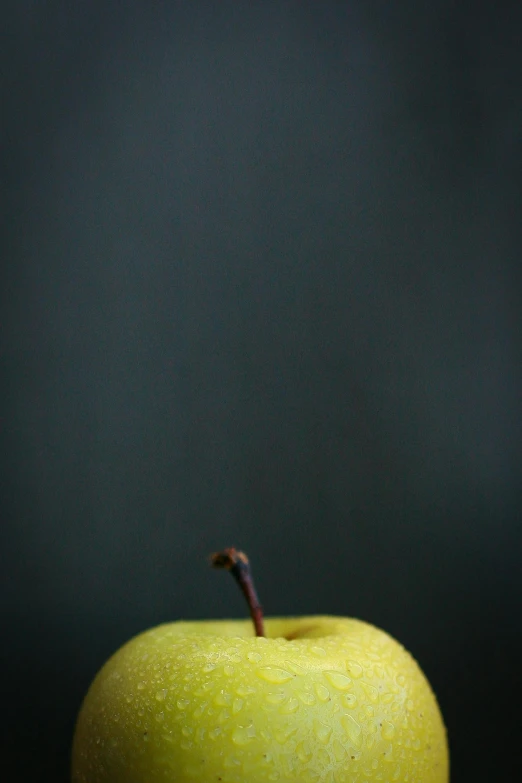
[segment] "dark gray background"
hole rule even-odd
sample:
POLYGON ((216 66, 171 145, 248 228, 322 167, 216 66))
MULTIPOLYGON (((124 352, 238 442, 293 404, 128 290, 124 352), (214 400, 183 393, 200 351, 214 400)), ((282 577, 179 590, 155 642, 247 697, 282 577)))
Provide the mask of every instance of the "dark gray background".
POLYGON ((205 558, 214 549, 234 544, 250 552, 268 614, 334 612, 362 617, 391 631, 418 657, 438 695, 450 734, 454 781, 513 781, 520 775, 521 684, 520 467, 522 174, 520 13, 517 4, 342 2, 338 3, 14 2, 8 5, 2 59, 3 270, 1 291, 2 455, 1 600, 2 780, 65 783, 75 714, 95 670, 128 636, 163 620, 245 614, 231 580, 208 569, 205 558))

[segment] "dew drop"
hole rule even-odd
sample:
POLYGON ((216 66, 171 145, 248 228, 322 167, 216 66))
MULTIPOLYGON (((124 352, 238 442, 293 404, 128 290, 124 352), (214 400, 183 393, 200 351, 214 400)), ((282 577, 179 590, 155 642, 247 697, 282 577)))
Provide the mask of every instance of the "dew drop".
POLYGON ((312 758, 313 754, 308 744, 304 742, 300 742, 295 749, 295 753, 297 757, 300 761, 304 763, 308 763, 312 758))
POLYGON ((314 733, 319 742, 323 744, 327 744, 331 736, 332 728, 326 724, 318 720, 315 720, 313 725, 314 733))
POLYGON ((169 690, 164 688, 157 691, 155 697, 158 702, 163 702, 165 699, 168 691, 169 690))
POLYGON ((334 757, 337 762, 341 762, 346 756, 346 751, 342 744, 335 738, 332 744, 332 750, 334 757))
POLYGON ((350 693, 343 694, 342 701, 347 708, 352 709, 356 706, 356 704, 357 700, 355 695, 350 693))
POLYGON ((327 702, 330 698, 330 692, 325 686, 320 683, 315 683, 314 687, 316 694, 318 698, 321 702, 327 702))
POLYGON ((279 744, 283 745, 298 731, 298 727, 291 725, 277 730, 274 734, 274 738, 279 744))
POLYGON ((218 706, 230 706, 232 699, 231 695, 223 690, 221 690, 214 699, 214 704, 218 706))
POLYGON ((284 663, 287 668, 294 674, 299 675, 304 675, 308 673, 308 669, 295 662, 285 660, 284 663))
POLYGON ((399 675, 398 675, 396 679, 398 684, 401 686, 404 686, 405 682, 405 676, 401 674, 399 675))
POLYGON ((317 783, 320 778, 320 773, 316 771, 311 769, 307 769, 302 773, 302 777, 305 783, 317 783))
POLYGON ((362 732, 361 727, 351 715, 343 715, 341 718, 341 723, 349 739, 356 747, 360 747, 362 743, 362 732))
POLYGON ((378 702, 379 695, 378 691, 376 687, 368 683, 363 681, 361 685, 367 697, 374 703, 378 702))
POLYGON ((312 654, 313 654, 319 657, 325 657, 326 653, 325 649, 319 646, 313 646, 311 649, 312 654))
POLYGON ((230 718, 230 713, 227 709, 223 709, 217 718, 217 722, 222 725, 223 724, 227 722, 230 718))
POLYGON ((315 696, 311 692, 307 691, 297 691, 297 696, 305 705, 310 706, 314 705, 316 702, 315 696))
POLYGON ((283 669, 275 667, 266 666, 258 669, 257 672, 257 676, 266 681, 274 684, 288 682, 293 676, 291 673, 283 669))
POLYGON ((252 663, 257 663, 261 661, 262 657, 259 653, 251 651, 247 653, 247 660, 252 663))
POLYGON ((331 764, 331 757, 329 752, 324 748, 319 748, 316 754, 316 757, 320 764, 325 767, 331 764))
POLYGON ((179 710, 185 710, 190 704, 190 700, 183 698, 181 698, 177 700, 176 705, 179 710))
POLYGON ((281 706, 279 712, 285 715, 294 713, 298 711, 299 707, 299 701, 295 698, 290 698, 286 703, 281 706))
POLYGON ((229 768, 233 768, 238 767, 241 765, 241 760, 236 757, 232 756, 228 756, 227 758, 226 756, 223 762, 225 767, 229 768))
POLYGON ((395 734, 395 728, 394 724, 389 721, 385 720, 382 724, 382 737, 387 740, 392 740, 395 734))
POLYGON ((253 726, 246 727, 240 726, 236 726, 233 732, 231 737, 232 741, 237 745, 242 746, 250 743, 255 736, 255 731, 253 726))
POLYGON ((137 686, 137 689, 140 690, 140 691, 145 689, 146 685, 146 683, 142 681, 140 681, 137 686))
POLYGON ((209 731, 209 735, 208 735, 211 740, 216 740, 222 732, 222 730, 220 727, 216 727, 209 731))
POLYGON ((354 661, 347 661, 347 669, 349 673, 352 677, 356 679, 362 676, 363 670, 361 665, 354 661))
POLYGON ((406 703, 406 709, 409 711, 413 711, 414 707, 414 704, 412 700, 410 698, 406 703))
POLYGON ((238 685, 235 690, 236 694, 240 697, 246 697, 246 696, 254 694, 256 692, 254 688, 250 686, 244 685, 238 685))
POLYGON ((325 678, 332 686, 338 690, 343 691, 349 690, 352 686, 352 682, 351 678, 339 672, 335 671, 324 671, 323 673, 325 678))
POLYGON ((214 664, 208 663, 204 666, 203 665, 202 671, 205 673, 209 673, 216 669, 216 667, 214 664))
POLYGON ((235 670, 233 666, 229 664, 228 664, 223 667, 224 674, 227 676, 231 676, 233 675, 235 670))
POLYGON ((384 761, 389 762, 393 761, 392 755, 393 751, 393 747, 391 744, 386 746, 383 753, 384 761))
POLYGON ((203 714, 207 705, 207 702, 204 702, 199 705, 196 708, 193 713, 193 717, 196 719, 200 719, 203 714))
POLYGON ((191 736, 193 732, 193 727, 186 725, 182 727, 181 732, 183 736, 187 738, 191 736))
POLYGON ((275 781, 279 780, 280 776, 280 773, 276 771, 273 772, 268 775, 270 781, 275 781))
POLYGON ((155 718, 157 722, 163 722, 165 717, 163 710, 155 715, 155 718))
POLYGON ((276 692, 271 692, 267 693, 265 697, 267 702, 271 704, 278 705, 283 703, 287 698, 288 694, 283 691, 278 691, 276 692))
POLYGON ((241 710, 243 706, 243 699, 239 698, 235 698, 233 701, 232 706, 232 714, 236 714, 241 711, 241 710))

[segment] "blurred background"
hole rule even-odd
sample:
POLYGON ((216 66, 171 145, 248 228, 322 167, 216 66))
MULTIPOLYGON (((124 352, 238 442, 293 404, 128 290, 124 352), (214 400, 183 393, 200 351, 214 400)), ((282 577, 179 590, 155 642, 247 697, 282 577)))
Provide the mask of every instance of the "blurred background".
POLYGON ((522 175, 520 5, 492 4, 349 2, 15 2, 3 10, 1 171, 3 181, 0 363, 2 379, 0 576, 1 580, 2 780, 67 783, 74 719, 88 685, 105 659, 133 634, 165 620, 245 615, 245 607, 231 580, 208 569, 207 554, 234 544, 249 552, 268 614, 335 613, 363 617, 396 635, 420 661, 437 693, 449 731, 454 781, 514 781, 519 775, 521 680, 521 324, 522 175))

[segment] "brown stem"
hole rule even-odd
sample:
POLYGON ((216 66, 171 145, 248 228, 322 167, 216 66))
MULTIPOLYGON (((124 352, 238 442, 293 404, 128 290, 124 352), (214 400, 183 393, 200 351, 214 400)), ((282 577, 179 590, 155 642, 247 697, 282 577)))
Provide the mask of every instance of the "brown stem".
POLYGON ((227 569, 233 576, 241 589, 249 607, 251 617, 254 625, 256 636, 263 638, 264 634, 263 611, 256 592, 253 580, 249 561, 247 557, 244 553, 233 548, 227 548, 221 552, 215 553, 211 556, 211 562, 214 567, 227 569))

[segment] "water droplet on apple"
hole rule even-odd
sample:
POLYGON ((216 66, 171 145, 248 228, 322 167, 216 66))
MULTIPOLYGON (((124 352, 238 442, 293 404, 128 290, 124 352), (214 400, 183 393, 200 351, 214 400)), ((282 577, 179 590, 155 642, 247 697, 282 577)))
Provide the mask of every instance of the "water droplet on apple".
POLYGON ((221 733, 222 733, 222 729, 219 727, 215 727, 209 731, 209 735, 208 735, 211 740, 216 740, 221 733))
POLYGON ((314 705, 316 702, 315 696, 309 691, 303 691, 299 690, 296 695, 305 705, 310 706, 314 705))
POLYGON ((314 734, 320 743, 327 744, 331 736, 332 728, 326 724, 316 719, 313 726, 314 734))
POLYGON ((413 711, 414 707, 414 704, 412 700, 410 698, 406 703, 406 709, 409 711, 413 711))
POLYGON ((142 681, 140 681, 137 686, 137 689, 140 690, 140 691, 145 689, 146 685, 146 683, 142 681))
POLYGON ((362 732, 361 727, 353 717, 353 716, 347 714, 341 717, 341 723, 346 734, 355 747, 360 747, 362 742, 362 732))
POLYGON ((292 697, 284 704, 280 707, 279 712, 284 715, 288 714, 292 714, 298 711, 299 707, 299 703, 298 700, 292 697))
POLYGON ((259 653, 251 651, 247 653, 247 660, 252 663, 256 663, 260 661, 261 661, 262 657, 259 653))
POLYGON ((346 750, 336 737, 332 744, 332 750, 334 757, 337 762, 341 762, 345 758, 346 754, 346 750))
POLYGON ((193 713, 193 717, 196 719, 200 719, 203 714, 207 705, 207 702, 202 702, 201 704, 197 706, 193 713))
POLYGON ((164 712, 162 711, 158 713, 155 716, 156 721, 161 722, 163 722, 165 717, 164 712))
POLYGON ((366 695, 372 702, 377 703, 379 696, 378 691, 376 687, 368 683, 363 681, 361 685, 366 695))
POLYGON ((233 666, 229 664, 226 664, 223 668, 224 674, 227 676, 231 676, 233 675, 235 670, 233 666))
POLYGON ((275 692, 268 692, 265 696, 266 701, 271 704, 277 705, 281 704, 288 698, 288 694, 283 691, 279 691, 275 692))
POLYGON ((268 775, 270 781, 275 781, 279 780, 280 774, 279 772, 275 771, 271 773, 268 775))
POLYGON ((262 679, 268 682, 276 684, 277 683, 283 683, 289 681, 294 676, 289 672, 281 668, 266 666, 258 669, 256 673, 262 679))
POLYGON ((329 752, 324 748, 319 748, 316 754, 317 761, 324 767, 328 767, 331 763, 331 756, 329 752))
POLYGON ((389 721, 385 720, 382 723, 382 728, 381 732, 384 739, 388 740, 392 740, 395 734, 395 728, 394 724, 389 721))
POLYGON ((311 649, 311 653, 319 657, 324 657, 326 656, 326 652, 324 648, 317 646, 313 646, 311 649))
POLYGON ((185 710, 190 704, 190 700, 183 698, 181 698, 177 700, 176 704, 179 710, 185 710))
POLYGON ((349 673, 352 677, 356 679, 362 676, 363 670, 361 665, 354 661, 348 661, 346 665, 349 673))
POLYGON ((230 706, 232 699, 231 695, 222 689, 216 696, 214 699, 214 704, 218 706, 230 706))
POLYGON ((184 737, 189 737, 192 735, 193 731, 193 727, 191 726, 186 725, 182 727, 181 731, 184 737))
POLYGON ((232 714, 236 714, 240 712, 243 706, 243 699, 239 698, 235 698, 232 704, 232 714))
POLYGON ((352 709, 356 706, 357 700, 356 696, 355 695, 350 693, 347 693, 343 695, 342 700, 343 704, 350 709, 352 709))
POLYGON ((235 690, 236 694, 241 697, 245 697, 253 694, 257 691, 252 687, 247 685, 238 685, 235 690))
POLYGON ((352 686, 352 682, 351 678, 339 672, 335 671, 324 671, 323 673, 325 678, 332 686, 338 690, 343 691, 350 690, 352 686))
POLYGON ((155 697, 157 701, 162 702, 164 701, 167 695, 168 689, 164 688, 163 689, 159 689, 156 693, 155 697))
POLYGON ((214 664, 208 663, 203 666, 202 671, 205 673, 209 673, 215 670, 216 666, 214 664))
POLYGON ((255 728, 251 725, 247 727, 240 726, 236 726, 232 733, 231 737, 232 741, 237 745, 242 746, 250 743, 255 736, 255 728))
POLYGON ((320 773, 311 769, 307 769, 302 772, 302 777, 305 783, 316 783, 321 778, 320 773))
POLYGON ((222 725, 229 721, 230 717, 230 713, 227 709, 223 709, 217 718, 217 722, 222 725))
POLYGON ((279 729, 274 733, 274 737, 275 741, 282 745, 286 744, 286 743, 298 730, 297 726, 291 725, 279 729))
POLYGON ((295 750, 295 754, 300 761, 304 763, 308 763, 312 758, 313 754, 308 743, 304 742, 300 742, 297 746, 295 750))
POLYGON ((314 689, 318 698, 321 702, 327 702, 330 698, 330 693, 328 689, 323 685, 319 683, 315 683, 314 689))
POLYGON ((404 686, 406 680, 404 675, 400 674, 401 675, 398 675, 396 679, 398 684, 401 686, 404 686))

